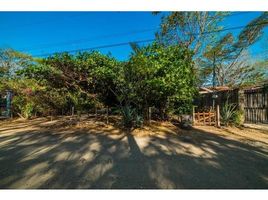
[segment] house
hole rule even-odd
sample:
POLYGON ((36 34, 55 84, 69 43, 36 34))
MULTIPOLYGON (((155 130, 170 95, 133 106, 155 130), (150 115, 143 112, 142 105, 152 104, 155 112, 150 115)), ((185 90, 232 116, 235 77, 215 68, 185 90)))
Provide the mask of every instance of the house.
POLYGON ((238 109, 242 110, 244 114, 245 121, 251 123, 268 123, 268 85, 263 83, 262 85, 249 86, 245 87, 237 88, 230 88, 227 86, 219 86, 214 88, 212 87, 199 87, 199 95, 194 101, 194 105, 196 106, 195 110, 198 112, 205 112, 213 110, 215 107, 215 105, 219 105, 221 109, 225 104, 232 104, 236 105, 238 109))

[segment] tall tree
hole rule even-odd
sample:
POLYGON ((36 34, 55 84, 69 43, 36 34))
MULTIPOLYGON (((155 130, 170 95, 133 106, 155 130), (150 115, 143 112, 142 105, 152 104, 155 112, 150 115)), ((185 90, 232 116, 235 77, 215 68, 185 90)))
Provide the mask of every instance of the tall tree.
POLYGON ((42 59, 38 66, 31 66, 20 72, 29 78, 33 78, 40 81, 44 81, 52 88, 56 88, 66 93, 65 95, 67 96, 76 108, 81 109, 88 104, 88 106, 95 104, 105 103, 106 105, 110 105, 114 104, 115 97, 107 87, 114 87, 113 79, 116 77, 115 73, 117 65, 120 63, 113 58, 95 51, 92 52, 85 52, 72 55, 67 53, 57 54, 43 60, 42 59))
POLYGON ((193 71, 192 52, 187 49, 186 47, 178 45, 173 45, 166 47, 159 44, 155 43, 135 50, 128 63, 124 66, 124 81, 122 85, 129 102, 133 103, 138 106, 138 109, 142 111, 146 119, 146 115, 148 107, 155 107, 159 109, 163 119, 167 113, 168 109, 174 109, 173 104, 177 101, 186 101, 193 98, 195 90, 195 78, 193 71))
POLYGON ((200 74, 201 74, 205 83, 211 84, 211 80, 213 73, 214 67, 216 77, 217 85, 224 86, 222 85, 234 86, 239 85, 248 84, 262 80, 264 75, 262 70, 260 70, 250 62, 250 55, 248 52, 248 48, 257 41, 262 36, 263 30, 268 24, 268 12, 264 12, 258 17, 250 22, 240 33, 237 37, 238 38, 234 37, 232 33, 228 33, 225 35, 217 42, 213 46, 208 44, 206 51, 203 55, 203 57, 199 58, 199 63, 202 67, 200 70, 200 74))
POLYGON ((230 13, 227 12, 172 12, 162 16, 161 29, 157 34, 157 37, 160 42, 166 45, 171 45, 178 44, 183 45, 189 48, 193 51, 195 56, 200 54, 208 43, 210 43, 215 37, 218 31, 222 29, 222 26, 220 26, 220 22, 230 13), (215 34, 206 34, 211 31, 215 34))
POLYGON ((33 62, 33 60, 30 56, 20 52, 16 51, 12 49, 0 49, 0 77, 11 78, 11 76, 14 76, 18 70, 28 66, 33 62))

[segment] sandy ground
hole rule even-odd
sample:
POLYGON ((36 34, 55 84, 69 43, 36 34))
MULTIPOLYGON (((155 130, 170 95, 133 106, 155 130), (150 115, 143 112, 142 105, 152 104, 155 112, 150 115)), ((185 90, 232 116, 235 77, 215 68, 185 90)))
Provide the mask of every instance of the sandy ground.
POLYGON ((65 117, 53 121, 43 118, 27 121, 18 120, 10 121, 0 121, 0 188, 264 188, 268 189, 268 130, 248 128, 224 128, 220 129, 206 126, 195 127, 191 130, 182 130, 170 123, 154 123, 141 129, 134 130, 132 134, 126 134, 114 120, 108 126, 100 119, 84 119, 80 122, 65 117))

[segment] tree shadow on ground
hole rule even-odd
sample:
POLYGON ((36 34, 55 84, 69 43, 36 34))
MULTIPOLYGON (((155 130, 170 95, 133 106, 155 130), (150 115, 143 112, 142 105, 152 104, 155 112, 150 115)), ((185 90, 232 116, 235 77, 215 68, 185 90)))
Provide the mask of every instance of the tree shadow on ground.
POLYGON ((268 188, 268 157, 267 149, 250 145, 212 133, 194 129, 190 131, 183 131, 173 134, 158 135, 145 137, 134 137, 131 133, 121 132, 121 134, 114 134, 113 129, 102 132, 85 128, 74 130, 49 130, 41 128, 37 130, 20 132, 0 137, 0 188, 101 188, 105 189, 112 188, 131 188, 135 189, 148 188, 268 188))

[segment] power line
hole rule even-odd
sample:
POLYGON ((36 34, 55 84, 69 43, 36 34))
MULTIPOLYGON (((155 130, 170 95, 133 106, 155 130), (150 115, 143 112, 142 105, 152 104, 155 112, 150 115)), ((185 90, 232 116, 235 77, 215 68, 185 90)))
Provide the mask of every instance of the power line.
POLYGON ((133 42, 134 43, 142 43, 151 42, 155 40, 156 39, 148 39, 146 40, 142 40, 132 41, 120 43, 110 44, 98 46, 86 48, 79 49, 75 49, 66 51, 57 52, 53 53, 49 53, 45 54, 34 55, 34 57, 40 57, 52 55, 58 53, 62 53, 66 52, 71 53, 77 52, 88 51, 98 49, 100 49, 114 47, 123 46, 128 45, 133 42))
MULTIPOLYGON (((109 35, 99 36, 91 38, 87 38, 76 40, 71 41, 67 42, 63 42, 50 44, 44 44, 38 45, 30 49, 25 49, 25 46, 22 50, 21 48, 20 51, 31 50, 36 50, 46 48, 48 48, 52 46, 57 46, 61 45, 64 46, 69 44, 78 43, 84 42, 93 41, 96 39, 108 38, 113 37, 117 37, 127 35, 134 33, 142 33, 147 32, 156 31, 159 29, 157 28, 153 28, 151 29, 147 29, 135 31, 125 33, 109 35)), ((247 14, 252 13, 250 12, 241 12, 237 13, 233 13, 225 17, 230 17, 235 16, 247 14)))
POLYGON ((261 22, 263 23, 251 24, 253 25, 247 24, 249 25, 240 26, 232 27, 223 29, 215 30, 216 31, 203 32, 202 34, 206 35, 207 34, 215 33, 225 31, 232 30, 241 29, 247 27, 252 27, 262 25, 268 24, 268 22, 261 22))
POLYGON ((150 32, 157 30, 157 28, 152 28, 150 29, 146 29, 130 31, 130 32, 121 33, 105 35, 98 36, 87 38, 76 40, 69 41, 50 44, 45 44, 38 46, 33 47, 35 48, 27 49, 20 49, 20 51, 24 51, 27 50, 27 51, 40 49, 47 48, 54 46, 63 46, 65 45, 78 43, 85 42, 93 41, 97 39, 111 38, 115 37, 119 37, 133 34, 137 34, 141 33, 150 32))
MULTIPOLYGON (((84 51, 88 51, 97 49, 101 49, 115 47, 128 45, 131 43, 138 43, 151 42, 155 40, 155 39, 150 38, 152 39, 139 40, 135 41, 131 41, 120 43, 110 44, 98 46, 86 48, 76 49, 69 50, 65 51, 50 53, 35 55, 36 57, 43 56, 47 56, 52 55, 56 53, 60 53, 67 52, 71 53, 75 52, 84 51)), ((230 30, 241 29, 245 27, 252 27, 261 25, 266 24, 268 24, 267 22, 263 22, 263 23, 254 24, 250 25, 240 26, 232 27, 219 30, 211 31, 202 33, 205 35, 213 33, 221 32, 230 30)))

